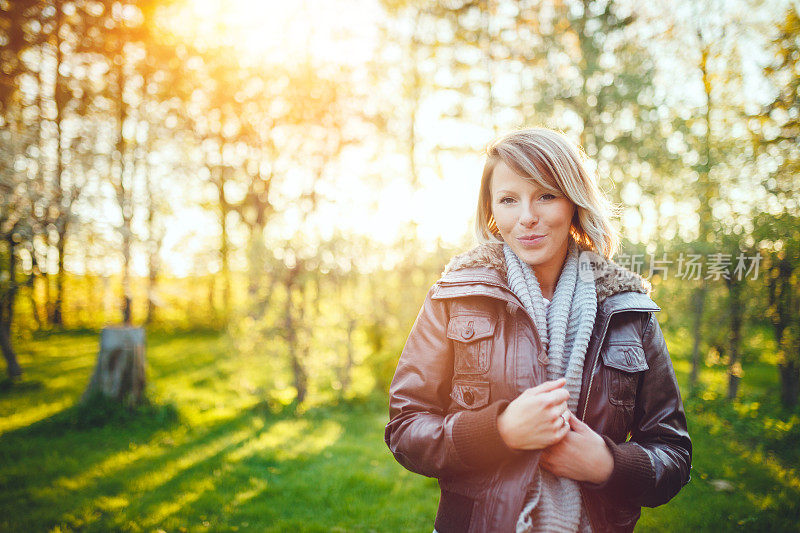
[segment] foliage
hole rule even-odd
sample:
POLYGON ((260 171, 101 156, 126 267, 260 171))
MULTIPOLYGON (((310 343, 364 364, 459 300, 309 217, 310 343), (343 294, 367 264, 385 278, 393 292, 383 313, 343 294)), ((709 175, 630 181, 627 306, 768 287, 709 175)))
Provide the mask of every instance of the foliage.
MULTIPOLYGON (((468 246, 468 216, 455 222, 465 237, 436 242, 419 221, 432 213, 452 223, 456 205, 471 202, 480 172, 479 147, 493 135, 517 126, 547 124, 578 138, 609 195, 621 205, 620 229, 635 253, 763 254, 772 277, 732 283, 730 279, 668 280, 656 275, 656 297, 665 303, 664 327, 692 338, 693 377, 706 366, 727 366, 733 397, 738 379, 756 357, 743 332, 772 324, 785 402, 792 403, 800 384, 796 247, 798 133, 797 8, 742 0, 636 4, 626 0, 580 1, 459 0, 446 2, 376 1, 374 48, 361 58, 320 53, 311 43, 320 29, 301 23, 307 43, 290 54, 280 37, 259 35, 259 44, 277 43, 277 54, 256 53, 227 17, 239 7, 225 2, 17 0, 0 3, 0 52, 3 74, 0 96, 0 342, 10 375, 20 374, 12 345, 38 331, 100 326, 124 319, 160 330, 227 330, 229 344, 252 361, 263 361, 269 377, 262 396, 281 405, 317 397, 346 398, 388 388, 397 356, 426 292, 452 254, 468 246), (391 217, 409 224, 394 236, 378 234, 391 217), (424 210, 417 200, 426 193, 438 202, 424 210), (174 227, 183 227, 182 240, 172 241, 174 227), (751 68, 764 58, 764 71, 751 68)), ((326 4, 290 3, 300 17, 322 13, 326 4)), ((347 16, 345 30, 322 45, 340 44, 355 20, 347 16)), ((270 10, 266 18, 289 22, 270 10)))
POLYGON ((302 401, 306 392, 331 398, 360 396, 374 390, 387 391, 408 331, 429 288, 438 278, 454 249, 439 247, 430 254, 422 251, 413 226, 396 251, 401 259, 396 265, 381 265, 384 251, 365 240, 335 236, 301 255, 297 247, 282 250, 284 256, 270 258, 258 285, 267 289, 256 294, 241 307, 239 316, 229 327, 231 342, 245 356, 268 365, 271 382, 269 389, 275 401, 302 401))

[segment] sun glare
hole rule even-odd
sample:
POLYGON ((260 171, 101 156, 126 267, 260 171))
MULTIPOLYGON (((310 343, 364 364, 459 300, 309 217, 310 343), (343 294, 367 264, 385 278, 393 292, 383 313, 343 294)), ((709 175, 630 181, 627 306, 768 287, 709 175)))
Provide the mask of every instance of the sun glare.
POLYGON ((377 3, 364 0, 345 0, 333 2, 320 0, 303 0, 292 2, 268 0, 193 0, 183 4, 169 16, 168 26, 173 33, 202 47, 224 46, 239 50, 239 62, 258 63, 289 63, 307 59, 317 62, 344 64, 352 64, 366 61, 371 55, 377 39, 377 20, 381 14, 377 3))
MULTIPOLYGON (((461 242, 470 231, 482 161, 477 148, 473 156, 444 156, 418 165, 418 184, 411 183, 406 160, 398 154, 383 153, 376 159, 369 153, 376 148, 366 146, 348 151, 334 170, 336 185, 326 196, 333 202, 305 221, 292 215, 292 206, 284 206, 284 214, 275 233, 284 239, 305 232, 326 236, 336 229, 348 234, 364 234, 377 243, 390 244, 406 233, 412 223, 420 240, 428 244, 461 242), (370 175, 381 175, 382 186, 371 182, 370 175), (366 170, 364 162, 371 159, 374 166, 366 170)), ((380 28, 385 15, 377 0, 300 0, 293 2, 269 0, 188 0, 163 12, 164 29, 179 40, 203 49, 220 48, 234 52, 230 60, 254 68, 307 63, 319 65, 365 66, 379 54, 380 28)), ((421 145, 447 144, 452 138, 479 148, 492 137, 492 130, 443 120, 435 110, 440 101, 433 98, 418 119, 419 141, 421 145)), ((169 260, 175 273, 186 274, 191 268, 193 253, 185 253, 187 246, 198 246, 198 251, 207 244, 189 236, 196 231, 196 219, 182 217, 185 222, 172 224, 164 243, 167 249, 184 249, 184 253, 166 255, 187 258, 169 260)), ((288 177, 276 189, 298 181, 288 177)))

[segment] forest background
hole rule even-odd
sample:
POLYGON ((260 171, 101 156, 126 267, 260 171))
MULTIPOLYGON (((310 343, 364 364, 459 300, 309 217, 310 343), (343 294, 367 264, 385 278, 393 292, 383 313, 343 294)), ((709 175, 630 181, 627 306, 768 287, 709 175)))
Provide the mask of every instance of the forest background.
POLYGON ((604 189, 619 206, 623 247, 615 260, 650 279, 696 438, 694 479, 673 504, 645 515, 642 524, 654 529, 764 526, 791 531, 800 520, 800 412, 797 405, 800 386, 800 7, 793 1, 473 0, 425 1, 2 0, 0 11, 0 340, 7 376, 0 386, 1 528, 51 530, 246 529, 429 529, 437 495, 434 485, 401 471, 381 443, 388 384, 419 305, 451 255, 470 247, 484 145, 497 135, 521 126, 542 125, 562 130, 582 146, 604 189), (78 403, 93 368, 98 329, 123 322, 147 328, 148 402, 135 410, 78 403), (313 500, 315 479, 332 475, 329 500, 313 500), (296 508, 297 498, 312 501, 313 513, 296 508), (400 496, 417 503, 393 510, 400 496))

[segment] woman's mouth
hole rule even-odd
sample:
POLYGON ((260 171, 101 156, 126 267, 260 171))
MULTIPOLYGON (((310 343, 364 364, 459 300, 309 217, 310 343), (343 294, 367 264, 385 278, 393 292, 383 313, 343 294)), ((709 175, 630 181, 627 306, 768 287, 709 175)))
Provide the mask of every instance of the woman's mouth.
POLYGON ((538 244, 544 240, 545 235, 530 234, 532 235, 528 235, 517 237, 517 240, 524 246, 533 246, 538 244))

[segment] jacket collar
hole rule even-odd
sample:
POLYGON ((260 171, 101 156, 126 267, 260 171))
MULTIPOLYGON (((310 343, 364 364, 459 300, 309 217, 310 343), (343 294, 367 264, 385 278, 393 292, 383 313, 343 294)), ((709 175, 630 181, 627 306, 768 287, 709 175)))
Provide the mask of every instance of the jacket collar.
MULTIPOLYGON (((608 315, 625 310, 659 311, 660 309, 649 296, 651 289, 650 283, 639 275, 593 252, 591 256, 591 260, 598 302, 598 312, 608 315)), ((447 265, 440 280, 441 285, 463 285, 473 283, 481 284, 497 289, 510 291, 507 282, 507 269, 501 243, 485 243, 454 257, 447 265)))

